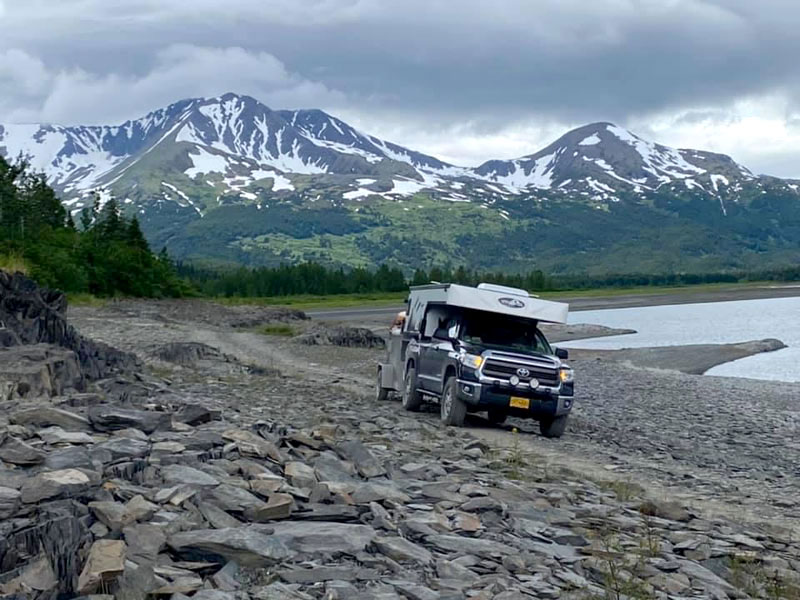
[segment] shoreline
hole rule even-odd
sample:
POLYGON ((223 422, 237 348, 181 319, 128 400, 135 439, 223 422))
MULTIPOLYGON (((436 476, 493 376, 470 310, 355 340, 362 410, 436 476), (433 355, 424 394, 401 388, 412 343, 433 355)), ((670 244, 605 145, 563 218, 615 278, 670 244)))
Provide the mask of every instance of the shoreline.
MULTIPOLYGON (((630 364, 637 367, 684 373, 690 375, 703 375, 714 367, 759 354, 777 351, 788 347, 782 341, 775 339, 764 339, 730 344, 697 344, 605 350, 570 348, 570 357, 579 360, 612 361, 621 364, 630 364)), ((763 380, 741 377, 733 377, 733 379, 748 379, 754 381, 763 380)))
MULTIPOLYGON (((569 295, 548 295, 544 299, 569 303, 571 312, 688 304, 703 304, 707 303, 786 298, 800 298, 800 284, 772 285, 765 285, 729 286, 712 289, 706 288, 695 290, 690 287, 674 289, 668 292, 613 294, 593 296, 569 295)), ((378 322, 390 322, 396 313, 405 307, 400 304, 384 306, 365 305, 334 308, 308 309, 305 313, 310 317, 318 320, 378 322)))

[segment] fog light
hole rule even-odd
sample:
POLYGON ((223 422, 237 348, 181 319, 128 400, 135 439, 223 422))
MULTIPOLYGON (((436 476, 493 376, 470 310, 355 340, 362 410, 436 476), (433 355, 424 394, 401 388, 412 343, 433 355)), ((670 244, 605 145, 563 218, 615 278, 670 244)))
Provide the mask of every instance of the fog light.
POLYGON ((510 377, 509 381, 512 386, 516 386, 519 384, 520 380, 518 376, 514 375, 510 377))
POLYGON ((467 394, 472 394, 472 387, 468 385, 464 385, 463 388, 463 392, 467 394))
POLYGON ((538 380, 534 378, 529 382, 530 387, 535 390, 536 388, 537 390, 540 384, 538 380))

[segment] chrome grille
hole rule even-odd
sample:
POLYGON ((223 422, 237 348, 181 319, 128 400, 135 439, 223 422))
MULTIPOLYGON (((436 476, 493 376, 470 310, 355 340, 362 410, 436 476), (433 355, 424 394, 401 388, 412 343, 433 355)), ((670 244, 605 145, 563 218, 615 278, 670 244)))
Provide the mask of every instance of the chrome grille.
POLYGON ((507 380, 515 375, 518 376, 521 382, 528 382, 534 378, 538 380, 541 385, 550 386, 558 386, 558 370, 554 367, 550 368, 542 365, 535 365, 528 363, 522 363, 516 364, 495 359, 489 358, 484 365, 482 372, 485 377, 507 380), (529 375, 523 376, 518 373, 518 369, 527 369, 529 375))

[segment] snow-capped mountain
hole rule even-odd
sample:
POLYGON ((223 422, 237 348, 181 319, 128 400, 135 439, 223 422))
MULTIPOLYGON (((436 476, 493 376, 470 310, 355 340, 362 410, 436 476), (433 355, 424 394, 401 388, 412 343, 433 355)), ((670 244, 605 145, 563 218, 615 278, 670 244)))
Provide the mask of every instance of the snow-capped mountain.
POLYGON ((657 190, 663 186, 681 182, 687 189, 698 189, 716 195, 722 188, 757 179, 750 171, 724 155, 694 150, 678 150, 647 141, 627 130, 608 123, 595 123, 572 130, 539 152, 519 159, 505 161, 491 160, 474 170, 478 175, 516 190, 531 188, 547 190, 558 189, 587 192, 605 199, 627 192, 639 193, 657 190))
POLYGON ((305 182, 320 176, 340 176, 336 198, 345 201, 371 197, 400 198, 426 190, 447 201, 483 201, 487 195, 522 195, 547 191, 581 195, 596 200, 619 200, 620 194, 649 192, 675 183, 712 195, 758 178, 727 156, 693 150, 677 150, 647 141, 611 123, 594 123, 569 132, 538 153, 512 160, 491 160, 475 168, 459 167, 361 132, 346 123, 319 110, 272 110, 251 97, 227 94, 218 98, 182 100, 139 119, 114 126, 0 125, 0 153, 12 157, 22 155, 46 175, 73 209, 82 206, 87 190, 110 190, 138 205, 153 195, 185 205, 191 203, 201 215, 215 204, 199 197, 193 183, 207 184, 219 195, 233 195, 251 201, 268 191, 274 194, 295 192, 298 176, 305 182), (162 172, 165 180, 155 189, 145 184, 153 171, 162 172))
MULTIPOLYGON (((365 133, 320 110, 273 110, 247 95, 226 94, 218 98, 184 100, 117 126, 0 125, 0 154, 13 158, 21 156, 46 175, 72 212, 113 195, 139 216, 145 233, 158 248, 164 243, 177 257, 201 255, 241 262, 268 262, 315 259, 361 265, 384 260, 408 261, 410 239, 422 244, 428 261, 451 261, 451 254, 467 252, 457 241, 469 243, 472 263, 494 265, 508 260, 508 248, 487 251, 487 230, 491 228, 496 242, 532 248, 542 227, 571 214, 583 228, 572 239, 590 240, 600 219, 605 230, 654 217, 660 227, 665 215, 733 227, 736 235, 757 223, 800 207, 800 182, 757 176, 725 155, 662 146, 608 122, 595 123, 572 130, 537 153, 511 160, 491 160, 477 167, 457 166, 365 133), (754 222, 748 211, 761 210, 754 222)), ((774 232, 767 223, 747 247, 759 249, 766 243, 795 243, 792 232, 774 232)), ((527 266, 532 258, 526 250, 512 258, 527 266)), ((642 233, 622 228, 618 238, 642 233)))

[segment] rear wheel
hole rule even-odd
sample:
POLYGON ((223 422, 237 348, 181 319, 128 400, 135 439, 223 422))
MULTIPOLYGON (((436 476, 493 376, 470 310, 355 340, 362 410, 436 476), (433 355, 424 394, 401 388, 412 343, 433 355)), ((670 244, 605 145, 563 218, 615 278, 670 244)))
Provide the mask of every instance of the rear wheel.
POLYGON ((410 411, 417 411, 421 405, 422 401, 422 395, 417 389, 417 384, 416 369, 412 367, 407 370, 404 380, 404 389, 402 397, 402 405, 405 410, 410 411))
POLYGON ((549 438, 559 438, 564 434, 567 423, 567 414, 553 418, 540 420, 540 431, 543 436, 549 438))
POLYGON ((447 425, 460 427, 464 422, 467 410, 467 406, 462 400, 458 398, 457 389, 457 382, 455 377, 449 377, 445 383, 442 396, 440 401, 441 421, 447 425))
POLYGON ((499 409, 490 409, 487 411, 488 419, 492 424, 498 425, 503 424, 506 420, 508 416, 507 412, 503 410, 499 409))
POLYGON ((377 375, 376 390, 376 401, 385 401, 388 397, 389 389, 382 386, 382 370, 378 369, 377 375))

